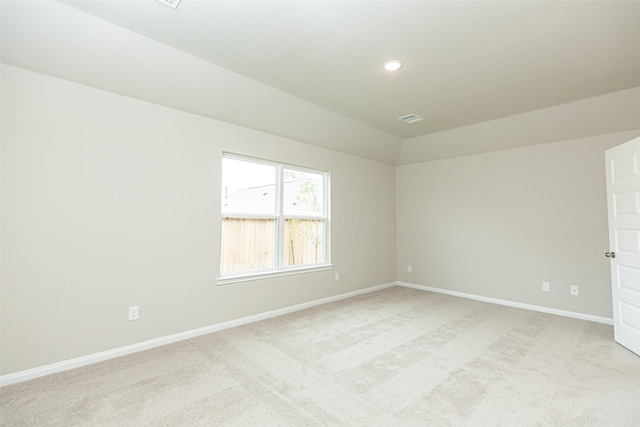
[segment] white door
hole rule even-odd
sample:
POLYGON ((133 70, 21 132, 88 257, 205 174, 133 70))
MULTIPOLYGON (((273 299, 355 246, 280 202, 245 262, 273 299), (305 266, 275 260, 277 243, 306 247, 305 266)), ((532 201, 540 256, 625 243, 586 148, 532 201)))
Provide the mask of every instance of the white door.
POLYGON ((640 355, 640 137, 626 143, 608 150, 606 155, 607 190, 610 249, 605 255, 610 258, 611 266, 612 288, 615 340, 635 353, 640 355))

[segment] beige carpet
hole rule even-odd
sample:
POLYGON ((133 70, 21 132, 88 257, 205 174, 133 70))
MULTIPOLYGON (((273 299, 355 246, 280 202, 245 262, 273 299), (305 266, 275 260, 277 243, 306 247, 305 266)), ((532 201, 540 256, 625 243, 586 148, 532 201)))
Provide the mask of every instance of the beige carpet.
POLYGON ((2 426, 126 426, 130 425, 327 426, 526 426, 530 425, 587 426, 640 426, 640 358, 614 342, 610 326, 436 294, 407 288, 397 287, 240 327, 0 389, 0 419, 2 426))

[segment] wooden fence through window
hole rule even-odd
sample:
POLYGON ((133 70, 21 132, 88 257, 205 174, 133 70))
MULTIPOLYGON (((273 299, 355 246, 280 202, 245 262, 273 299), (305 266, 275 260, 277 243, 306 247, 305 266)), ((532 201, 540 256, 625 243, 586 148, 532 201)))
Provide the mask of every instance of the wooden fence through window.
MULTIPOLYGON (((275 241, 276 231, 276 221, 272 219, 253 219, 223 218, 222 225, 222 243, 221 274, 274 268, 276 255, 275 241)), ((299 219, 285 221, 283 245, 283 266, 289 266, 320 263, 324 262, 324 221, 299 219)))

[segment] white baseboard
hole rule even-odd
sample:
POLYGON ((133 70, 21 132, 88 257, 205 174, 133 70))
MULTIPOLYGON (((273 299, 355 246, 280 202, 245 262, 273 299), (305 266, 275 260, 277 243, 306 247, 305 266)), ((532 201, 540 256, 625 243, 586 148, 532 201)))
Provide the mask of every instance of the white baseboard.
POLYGON ((0 376, 0 387, 18 383, 48 375, 96 363, 106 360, 138 352, 222 330, 255 322, 336 301, 396 286, 396 282, 389 283, 307 302, 220 323, 201 328, 191 330, 101 352, 35 368, 6 375, 0 376))
POLYGON ((475 300, 524 309, 562 316, 595 322, 609 325, 613 325, 613 319, 574 312, 562 310, 516 302, 486 297, 470 294, 438 288, 402 282, 397 282, 397 286, 401 286, 459 297, 475 300))
POLYGON ((402 282, 393 282, 381 285, 324 298, 224 322, 204 327, 162 337, 114 349, 14 373, 0 376, 0 387, 18 383, 55 373, 61 372, 110 359, 142 351, 226 329, 251 323, 340 300, 396 286, 406 287, 491 303, 552 314, 611 325, 613 324, 613 319, 510 301, 486 297, 438 288, 402 282))

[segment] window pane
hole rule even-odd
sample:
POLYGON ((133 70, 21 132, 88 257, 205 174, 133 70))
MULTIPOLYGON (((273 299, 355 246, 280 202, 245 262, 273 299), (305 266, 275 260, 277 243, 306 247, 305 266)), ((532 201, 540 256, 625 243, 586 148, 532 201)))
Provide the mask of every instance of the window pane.
POLYGON ((324 220, 314 220, 290 219, 285 221, 284 240, 284 259, 283 261, 285 266, 289 266, 320 263, 324 263, 324 220))
POLYGON ((276 223, 275 219, 252 219, 222 218, 221 267, 222 274, 275 268, 275 245, 276 223))
POLYGON ((322 174, 312 173, 286 168, 284 172, 284 188, 283 211, 285 215, 299 215, 324 216, 324 200, 323 196, 324 192, 324 180, 322 174))
POLYGON ((272 215, 276 213, 275 193, 276 171, 275 166, 228 158, 223 158, 222 169, 222 213, 249 214, 265 214, 272 215))

